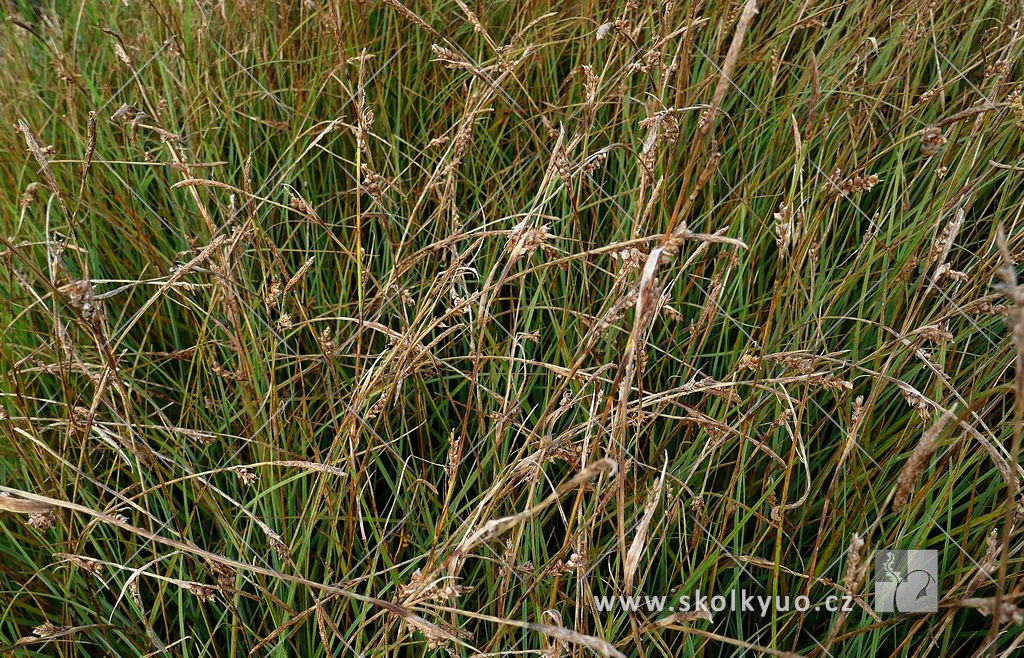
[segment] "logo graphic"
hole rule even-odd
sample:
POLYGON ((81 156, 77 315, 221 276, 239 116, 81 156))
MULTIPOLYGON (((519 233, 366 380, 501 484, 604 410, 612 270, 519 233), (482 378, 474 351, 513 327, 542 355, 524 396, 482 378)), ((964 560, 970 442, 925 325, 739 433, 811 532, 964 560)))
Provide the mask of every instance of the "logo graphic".
POLYGON ((936 550, 882 550, 875 554, 875 568, 874 611, 880 613, 907 613, 936 612, 938 608, 938 558, 936 550))

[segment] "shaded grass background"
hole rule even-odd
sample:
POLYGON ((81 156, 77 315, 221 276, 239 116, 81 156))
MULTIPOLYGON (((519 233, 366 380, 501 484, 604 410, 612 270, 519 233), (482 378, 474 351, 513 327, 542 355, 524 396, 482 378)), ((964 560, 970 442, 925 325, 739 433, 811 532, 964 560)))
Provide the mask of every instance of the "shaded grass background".
MULTIPOLYGON (((728 3, 490 3, 472 7, 485 29, 476 31, 457 2, 410 3, 421 24, 389 4, 66 3, 13 9, 0 43, 3 125, 23 120, 53 152, 50 166, 74 218, 64 215, 50 190, 22 208, 28 184, 44 180, 17 129, 0 132, 5 275, 0 356, 4 410, 0 479, 6 486, 125 515, 133 524, 235 559, 392 601, 418 570, 437 569, 474 525, 534 506, 586 462, 608 455, 622 461, 616 478, 602 478, 466 558, 458 581, 473 591, 418 607, 425 616, 467 629, 480 652, 551 649, 543 634, 430 608, 439 604, 502 619, 551 623, 542 613, 554 608, 565 627, 604 639, 630 655, 742 654, 748 649, 676 628, 644 630, 645 613, 596 612, 590 595, 623 593, 623 560, 663 467, 667 482, 646 537, 634 590, 654 594, 739 588, 824 599, 848 570, 851 533, 865 535, 864 563, 876 548, 939 548, 944 608, 929 617, 779 613, 766 619, 735 614, 680 625, 772 649, 812 655, 924 655, 1016 650, 1014 625, 989 638, 990 619, 956 601, 996 592, 990 579, 968 594, 991 531, 1003 532, 1008 488, 992 452, 1010 460, 1014 352, 997 293, 996 225, 1003 223, 1017 255, 1021 185, 1019 163, 1021 120, 1010 103, 1019 73, 1021 8, 1001 3, 897 5, 857 1, 821 8, 766 2, 750 28, 713 129, 699 130, 741 11, 728 3), (646 253, 676 223, 742 240, 748 248, 688 241, 658 273, 668 306, 655 320, 631 391, 628 427, 616 426, 613 381, 626 351, 640 272, 613 255, 631 245, 646 253), (889 497, 921 434, 943 408, 957 414, 904 508, 894 513, 889 497), (51 290, 82 278, 106 294, 99 326, 51 290), (964 276, 934 281, 929 249, 959 209, 965 217, 946 261, 964 276), (551 231, 546 247, 510 262, 512 230, 524 218, 551 231), (645 174, 646 118, 677 107, 678 140, 659 140, 645 174), (602 151, 606 159, 591 174, 550 175, 560 128, 573 166, 602 151), (248 487, 231 467, 287 459, 330 464, 348 477, 289 466, 252 466, 260 480, 248 487), (835 199, 829 175, 880 177, 875 187, 835 199), (779 204, 787 204, 798 230, 787 249, 776 241, 779 204), (228 239, 172 287, 163 285, 219 235, 228 239), (934 155, 923 154, 920 131, 940 123, 948 142, 934 155), (99 111, 94 161, 80 185, 91 110, 99 111), (471 65, 446 69, 430 45, 452 48, 471 65), (110 118, 124 102, 149 115, 136 126, 110 118), (356 139, 360 104, 374 114, 362 153, 356 139), (178 186, 185 178, 214 179, 240 190, 178 186), (451 165, 460 125, 471 126, 458 166, 451 165), (587 103, 582 64, 593 67, 597 97, 587 103), (271 306, 269 299, 311 259, 314 264, 271 306), (925 398, 923 418, 905 399, 907 385, 925 398), (936 324, 951 340, 927 340, 919 330, 936 324), (384 178, 380 193, 369 194, 367 170, 384 178), (278 552, 253 517, 282 537, 278 552), (127 447, 141 442, 156 456, 142 460, 127 447), (167 145, 148 124, 181 136, 167 145), (660 64, 638 71, 653 46, 660 64), (745 355, 762 359, 754 370, 738 366, 745 355), (851 383, 826 387, 816 373, 851 383), (255 200, 245 197, 247 159, 255 200), (991 110, 955 116, 988 100, 991 110), (559 569, 576 552, 583 566, 559 569), (172 148, 190 167, 173 166, 172 148)), ((425 637, 375 606, 258 575, 228 572, 81 515, 58 511, 55 527, 42 533, 5 512, 1 533, 2 644, 12 645, 44 622, 81 629, 19 650, 44 654, 399 654, 424 651, 425 637), (221 586, 209 602, 163 577, 221 586), (106 562, 92 572, 54 555, 80 555, 106 562)), ((1020 537, 1014 529, 1004 593, 1020 595, 1020 537)))

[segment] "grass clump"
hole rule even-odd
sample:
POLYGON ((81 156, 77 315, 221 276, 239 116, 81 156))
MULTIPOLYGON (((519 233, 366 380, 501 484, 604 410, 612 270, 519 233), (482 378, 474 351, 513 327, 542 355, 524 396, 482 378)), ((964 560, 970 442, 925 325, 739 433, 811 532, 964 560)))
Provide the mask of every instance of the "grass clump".
POLYGON ((119 3, 91 1, 11 4, 1 31, 0 292, 0 636, 0 647, 24 655, 402 655, 433 650, 461 655, 1015 655, 1022 621, 1020 439, 1024 405, 1024 301, 1015 275, 1021 257, 1021 8, 1011 3, 881 4, 861 0, 819 7, 786 2, 489 2, 119 3), (874 613, 874 555, 895 548, 938 550, 940 607, 933 615, 874 613), (594 596, 718 594, 736 590, 781 597, 852 596, 852 610, 687 613, 598 608, 594 596))

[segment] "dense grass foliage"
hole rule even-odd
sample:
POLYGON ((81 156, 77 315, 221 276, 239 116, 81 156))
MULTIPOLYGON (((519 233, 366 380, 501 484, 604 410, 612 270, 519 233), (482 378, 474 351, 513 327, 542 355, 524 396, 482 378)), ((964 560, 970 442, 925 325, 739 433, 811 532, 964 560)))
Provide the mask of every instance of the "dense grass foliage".
POLYGON ((1018 93, 1024 6, 1011 2, 946 3, 645 1, 201 2, 66 0, 9 5, 0 33, 0 293, 0 647, 24 655, 616 655, 1018 655, 1024 592, 1018 455, 1024 403, 1024 292, 1016 288, 1015 265, 1024 258, 1021 218, 1024 106, 1018 93), (714 594, 742 588, 759 594, 856 597, 853 611, 690 614, 597 609, 593 596, 714 594), (889 548, 939 550, 941 604, 936 614, 877 614, 871 611, 875 552, 889 548))

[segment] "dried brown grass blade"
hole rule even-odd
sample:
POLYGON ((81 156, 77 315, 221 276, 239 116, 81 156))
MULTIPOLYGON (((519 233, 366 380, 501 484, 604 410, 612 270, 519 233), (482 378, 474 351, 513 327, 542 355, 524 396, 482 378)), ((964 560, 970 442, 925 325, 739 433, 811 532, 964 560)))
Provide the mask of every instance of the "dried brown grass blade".
POLYGON ((31 500, 27 500, 9 495, 0 495, 0 510, 6 511, 19 514, 33 514, 44 513, 52 510, 53 506, 43 503, 31 500))

